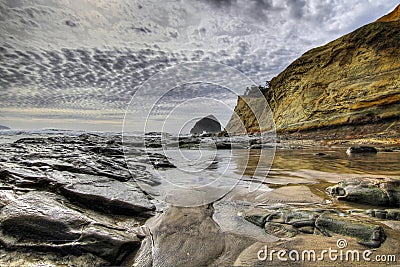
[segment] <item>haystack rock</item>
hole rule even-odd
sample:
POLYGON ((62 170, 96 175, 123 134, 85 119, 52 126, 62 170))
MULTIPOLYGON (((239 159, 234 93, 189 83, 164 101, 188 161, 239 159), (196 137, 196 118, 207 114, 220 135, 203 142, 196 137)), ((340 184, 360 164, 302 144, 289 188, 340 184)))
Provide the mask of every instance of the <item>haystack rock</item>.
POLYGON ((209 115, 199 120, 190 131, 191 134, 214 133, 217 133, 221 131, 221 126, 218 120, 213 115, 209 115))
MULTIPOLYGON (((381 18, 323 46, 312 49, 301 56, 270 82, 270 89, 264 94, 272 110, 277 132, 289 132, 322 129, 341 129, 351 127, 363 127, 368 132, 378 131, 379 127, 371 127, 371 125, 386 123, 392 129, 400 127, 400 73, 400 4, 393 12, 381 18)), ((235 111, 239 116, 248 131, 269 130, 260 128, 255 124, 254 115, 248 107, 240 97, 235 111)), ((226 129, 231 131, 237 128, 239 122, 233 116, 226 129)), ((258 101, 255 99, 246 101, 258 101)))

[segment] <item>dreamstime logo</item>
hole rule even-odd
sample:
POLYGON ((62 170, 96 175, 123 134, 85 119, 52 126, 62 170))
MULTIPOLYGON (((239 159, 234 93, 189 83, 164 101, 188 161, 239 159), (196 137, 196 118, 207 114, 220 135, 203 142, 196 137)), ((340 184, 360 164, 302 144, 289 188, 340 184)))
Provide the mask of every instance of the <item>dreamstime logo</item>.
MULTIPOLYGON (((142 147, 148 158, 147 170, 156 178, 157 182, 137 178, 137 182, 142 189, 153 197, 177 206, 194 206, 205 205, 221 198, 232 190, 240 181, 247 167, 247 162, 238 164, 234 160, 233 149, 235 141, 243 147, 241 158, 249 160, 251 151, 247 148, 251 145, 244 121, 233 111, 239 96, 246 111, 254 117, 254 124, 266 132, 259 136, 258 145, 268 144, 268 148, 260 150, 259 157, 263 157, 262 167, 256 166, 254 172, 265 179, 273 160, 276 136, 272 113, 265 98, 260 90, 252 91, 252 96, 243 96, 244 88, 256 84, 241 72, 229 66, 212 62, 193 62, 173 66, 158 73, 147 80, 136 90, 129 104, 125 115, 123 127, 123 143, 125 159, 134 177, 137 176, 136 170, 138 145, 142 147), (197 121, 212 114, 225 127, 230 120, 230 127, 225 128, 225 134, 219 137, 195 138, 188 135, 190 129, 197 121), (141 139, 142 146, 135 139, 138 135, 141 139), (235 137, 238 133, 246 136, 235 137)), ((251 188, 253 192, 261 183, 255 183, 251 188)))
POLYGON ((334 261, 358 262, 362 261, 371 262, 396 262, 396 255, 378 255, 372 256, 373 252, 369 249, 362 251, 355 249, 354 250, 344 249, 349 245, 345 239, 338 239, 336 243, 338 249, 334 249, 330 247, 328 249, 316 250, 312 249, 302 250, 297 250, 295 249, 291 250, 283 249, 279 250, 273 249, 269 250, 266 244, 263 249, 261 249, 257 252, 257 256, 258 260, 263 261, 273 261, 277 260, 282 262, 289 261, 297 262, 300 261, 325 261, 323 260, 334 261))
POLYGON ((337 242, 337 246, 339 249, 343 249, 347 247, 347 245, 348 245, 346 240, 344 239, 338 239, 337 242))

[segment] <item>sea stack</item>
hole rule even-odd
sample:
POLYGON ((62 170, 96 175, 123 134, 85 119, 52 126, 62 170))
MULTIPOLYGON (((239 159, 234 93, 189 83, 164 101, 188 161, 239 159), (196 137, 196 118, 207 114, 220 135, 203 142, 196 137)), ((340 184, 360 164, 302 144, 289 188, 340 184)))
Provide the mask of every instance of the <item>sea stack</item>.
POLYGON ((221 125, 215 116, 211 115, 209 115, 205 117, 198 121, 190 131, 191 134, 214 133, 217 133, 221 131, 221 125))

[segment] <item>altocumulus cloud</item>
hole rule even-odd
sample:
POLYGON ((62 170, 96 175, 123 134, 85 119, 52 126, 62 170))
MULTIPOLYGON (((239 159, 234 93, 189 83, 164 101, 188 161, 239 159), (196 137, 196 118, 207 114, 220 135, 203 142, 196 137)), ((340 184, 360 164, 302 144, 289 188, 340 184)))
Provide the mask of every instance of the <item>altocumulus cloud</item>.
MULTIPOLYGON (((0 120, 13 127, 36 128, 44 125, 71 128, 89 128, 107 130, 118 130, 127 104, 137 88, 150 77, 162 70, 180 63, 199 61, 214 61, 236 68, 260 85, 279 73, 293 60, 312 47, 321 45, 362 25, 373 21, 396 6, 396 1, 334 0, 215 0, 193 1, 138 1, 119 0, 53 1, 1 0, 0 5, 0 29, 1 33, 0 48, 0 120)), ((159 112, 181 98, 190 98, 198 95, 198 90, 181 87, 179 93, 171 93, 160 103, 159 112)), ((235 97, 223 90, 214 90, 208 85, 203 87, 201 96, 216 97, 235 97)), ((226 101, 233 105, 235 101, 226 101)))

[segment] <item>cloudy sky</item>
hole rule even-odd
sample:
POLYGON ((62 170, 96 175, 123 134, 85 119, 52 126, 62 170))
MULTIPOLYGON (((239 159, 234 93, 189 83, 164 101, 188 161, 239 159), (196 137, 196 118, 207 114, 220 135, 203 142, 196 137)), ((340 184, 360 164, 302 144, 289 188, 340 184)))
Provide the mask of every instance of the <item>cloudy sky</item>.
MULTIPOLYGON (((261 84, 275 76, 294 60, 309 49, 326 43, 363 25, 373 21, 392 10, 399 1, 383 0, 200 0, 195 1, 151 0, 35 0, 0 0, 0 124, 19 129, 55 128, 114 131, 120 131, 126 109, 137 109, 127 105, 141 86, 147 90, 141 94, 140 103, 146 102, 146 95, 151 96, 157 91, 167 88, 168 93, 152 105, 158 111, 157 115, 170 114, 173 107, 180 106, 183 113, 201 116, 207 113, 220 113, 220 120, 225 122, 235 104, 237 90, 221 84, 213 84, 203 77, 201 83, 192 75, 197 84, 164 84, 162 75, 154 81, 154 87, 142 86, 156 74, 171 68, 180 73, 180 64, 194 62, 216 62, 240 72, 246 77, 238 85, 243 89, 252 83, 261 84), (214 105, 223 105, 220 109, 214 111, 214 105)), ((227 71, 208 68, 209 74, 229 80, 227 71)))

